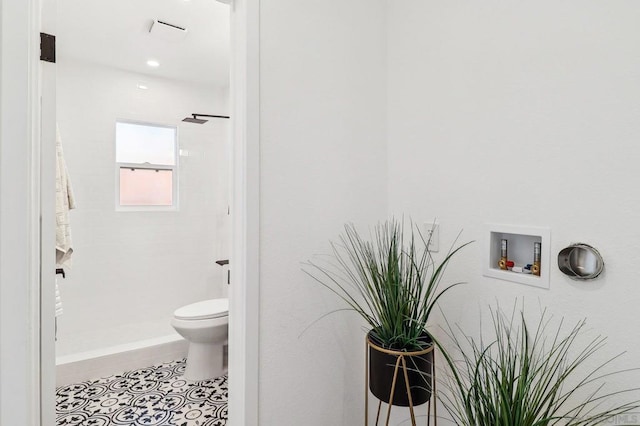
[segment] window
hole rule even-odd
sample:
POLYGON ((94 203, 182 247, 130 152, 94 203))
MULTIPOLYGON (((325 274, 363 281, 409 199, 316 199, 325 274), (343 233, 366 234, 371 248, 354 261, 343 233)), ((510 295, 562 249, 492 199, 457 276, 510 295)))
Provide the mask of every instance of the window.
POLYGON ((116 201, 116 208, 120 210, 163 209, 175 209, 177 205, 177 147, 176 128, 172 127, 119 121, 116 125, 116 175, 118 190, 116 201))

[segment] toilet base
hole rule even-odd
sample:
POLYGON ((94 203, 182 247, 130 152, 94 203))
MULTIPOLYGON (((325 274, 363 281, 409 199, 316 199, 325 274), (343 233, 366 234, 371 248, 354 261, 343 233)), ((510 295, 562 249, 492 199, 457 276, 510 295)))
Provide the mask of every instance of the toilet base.
POLYGON ((221 376, 225 373, 223 362, 223 345, 220 343, 215 344, 197 343, 191 342, 189 346, 185 372, 183 376, 186 380, 197 381, 214 379, 221 376))

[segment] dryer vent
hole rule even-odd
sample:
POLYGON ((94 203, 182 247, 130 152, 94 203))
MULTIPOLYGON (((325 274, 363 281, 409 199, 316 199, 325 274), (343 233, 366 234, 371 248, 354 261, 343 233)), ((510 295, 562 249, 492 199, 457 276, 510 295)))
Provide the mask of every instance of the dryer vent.
POLYGON ((148 32, 153 36, 166 41, 173 42, 179 41, 183 40, 186 36, 189 31, 185 28, 180 26, 156 19, 152 23, 148 32))

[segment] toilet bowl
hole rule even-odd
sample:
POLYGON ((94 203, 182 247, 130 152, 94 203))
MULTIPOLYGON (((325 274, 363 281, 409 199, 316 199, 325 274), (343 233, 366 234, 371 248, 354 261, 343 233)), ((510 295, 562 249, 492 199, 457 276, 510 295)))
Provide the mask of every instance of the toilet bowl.
POLYGON ((194 381, 212 379, 220 376, 225 373, 223 362, 224 345, 227 341, 228 331, 228 299, 211 299, 181 307, 175 311, 171 324, 180 335, 189 342, 186 366, 183 378, 194 381))

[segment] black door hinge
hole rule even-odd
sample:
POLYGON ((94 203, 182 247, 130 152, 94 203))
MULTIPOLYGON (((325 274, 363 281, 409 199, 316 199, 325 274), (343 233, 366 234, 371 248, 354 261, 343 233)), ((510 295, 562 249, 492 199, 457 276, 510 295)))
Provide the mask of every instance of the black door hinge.
POLYGON ((40 33, 40 47, 41 51, 40 60, 55 63, 56 61, 56 36, 44 33, 40 33))

